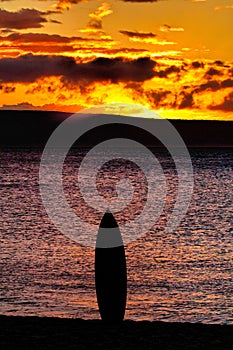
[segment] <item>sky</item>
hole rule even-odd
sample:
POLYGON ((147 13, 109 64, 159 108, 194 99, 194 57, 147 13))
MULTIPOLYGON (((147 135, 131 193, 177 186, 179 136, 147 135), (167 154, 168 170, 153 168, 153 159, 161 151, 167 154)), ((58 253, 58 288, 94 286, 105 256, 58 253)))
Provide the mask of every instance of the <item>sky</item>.
POLYGON ((233 120, 233 0, 113 0, 109 1, 55 0, 0 0, 0 109, 33 109, 62 111, 74 113, 91 106, 109 103, 130 103, 141 105, 159 113, 162 117, 174 119, 208 119, 233 120))

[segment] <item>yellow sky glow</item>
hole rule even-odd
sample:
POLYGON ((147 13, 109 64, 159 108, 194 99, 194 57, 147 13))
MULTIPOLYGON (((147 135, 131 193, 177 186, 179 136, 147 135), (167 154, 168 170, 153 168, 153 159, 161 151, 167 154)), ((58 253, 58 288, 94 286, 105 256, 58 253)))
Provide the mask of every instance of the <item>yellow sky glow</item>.
POLYGON ((136 103, 158 112, 164 117, 172 119, 208 119, 233 120, 233 65, 232 26, 233 0, 187 0, 144 2, 118 0, 104 1, 81 1, 57 0, 11 0, 1 2, 0 27, 0 108, 32 108, 75 112, 93 105, 108 103, 136 103), (26 65, 22 68, 22 55, 29 55, 28 79, 26 65), (40 60, 51 65, 50 72, 40 65, 40 60), (27 15, 27 9, 35 9, 34 13, 27 15), (46 61, 36 59, 39 56, 46 57, 46 61), (62 60, 61 55, 67 59, 62 60), (9 74, 4 73, 9 69, 9 74), (38 73, 33 73, 34 68, 38 73))

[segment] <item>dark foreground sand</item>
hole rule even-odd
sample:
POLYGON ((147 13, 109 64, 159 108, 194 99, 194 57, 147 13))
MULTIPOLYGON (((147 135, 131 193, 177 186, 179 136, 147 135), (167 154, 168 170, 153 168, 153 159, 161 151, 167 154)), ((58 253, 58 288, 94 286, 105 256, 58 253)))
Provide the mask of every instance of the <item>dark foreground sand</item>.
POLYGON ((86 321, 79 319, 70 319, 27 317, 16 317, 0 316, 1 328, 1 349, 19 349, 32 350, 39 349, 43 350, 52 349, 122 349, 153 349, 170 350, 177 349, 181 350, 202 349, 214 349, 228 350, 232 349, 233 343, 233 326, 209 325, 198 324, 178 323, 151 322, 145 321, 141 322, 125 321, 121 324, 115 325, 107 325, 98 320, 86 321))

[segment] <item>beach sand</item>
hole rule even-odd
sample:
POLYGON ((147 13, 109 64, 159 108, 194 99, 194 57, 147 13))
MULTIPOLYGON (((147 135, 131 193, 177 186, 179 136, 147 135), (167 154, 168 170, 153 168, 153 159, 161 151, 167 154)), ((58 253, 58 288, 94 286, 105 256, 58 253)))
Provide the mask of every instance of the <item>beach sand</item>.
POLYGON ((228 350, 232 349, 233 339, 233 326, 227 325, 207 325, 203 324, 179 323, 158 322, 140 321, 139 322, 126 320, 119 324, 108 325, 99 320, 68 319, 43 317, 20 317, 0 316, 1 328, 1 349, 19 349, 32 350, 39 349, 43 350, 56 349, 105 349, 109 350, 114 349, 133 349, 190 350, 194 349, 228 350))

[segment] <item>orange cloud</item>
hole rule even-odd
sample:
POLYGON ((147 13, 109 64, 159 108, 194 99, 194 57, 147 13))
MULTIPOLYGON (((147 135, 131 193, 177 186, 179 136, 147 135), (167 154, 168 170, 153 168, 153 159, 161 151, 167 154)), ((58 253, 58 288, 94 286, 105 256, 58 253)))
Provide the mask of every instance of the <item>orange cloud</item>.
POLYGON ((88 23, 86 28, 79 31, 86 33, 93 34, 99 33, 104 34, 104 33, 102 29, 102 21, 103 17, 110 15, 112 13, 111 6, 111 5, 105 2, 104 1, 97 9, 97 10, 89 14, 89 16, 91 19, 88 23))
POLYGON ((152 33, 139 32, 135 32, 126 30, 121 30, 120 33, 128 37, 130 41, 136 42, 140 42, 148 44, 161 45, 172 45, 176 44, 175 42, 171 42, 163 39, 159 39, 156 34, 152 33))
MULTIPOLYGON (((41 109, 77 110, 77 101, 80 106, 86 107, 94 104, 115 102, 136 103, 157 110, 175 111, 176 116, 189 112, 198 111, 199 115, 210 115, 219 113, 219 118, 230 118, 232 102, 233 73, 232 64, 224 61, 196 60, 192 61, 175 57, 161 57, 153 58, 152 53, 134 48, 130 49, 124 48, 106 48, 104 58, 102 47, 96 48, 94 54, 101 56, 97 59, 93 57, 91 46, 93 42, 91 38, 69 37, 36 33, 14 33, 7 36, 9 43, 9 48, 12 44, 30 46, 30 45, 41 46, 56 47, 73 45, 77 39, 77 45, 84 43, 76 59, 62 55, 30 55, 0 59, 0 98, 1 104, 10 105, 12 100, 12 105, 26 101, 41 109), (144 58, 138 59, 134 57, 144 56, 144 58), (79 43, 79 39, 84 41, 79 43)), ((140 33, 142 38, 148 37, 148 33, 140 33)), ((150 33, 153 39, 155 34, 150 33)))
POLYGON ((227 96, 225 97, 222 103, 218 104, 214 104, 209 106, 210 109, 215 110, 221 110, 225 112, 233 112, 233 92, 232 92, 227 96))
POLYGON ((57 4, 54 6, 56 9, 61 11, 68 10, 72 7, 71 6, 79 3, 84 1, 86 0, 59 0, 57 4))
POLYGON ((233 9, 233 4, 229 4, 231 5, 219 5, 215 6, 214 10, 215 9, 216 10, 229 9, 233 9))
POLYGON ((16 54, 41 53, 46 53, 44 54, 53 53, 58 55, 61 54, 65 54, 67 55, 72 53, 73 56, 77 56, 84 57, 88 51, 92 52, 93 57, 93 48, 97 49, 101 48, 102 52, 114 45, 114 41, 110 39, 106 38, 97 38, 69 37, 59 35, 55 34, 35 33, 12 33, 6 36, 0 36, 1 43, 0 44, 0 48, 1 52, 0 57, 8 56, 12 57, 16 54))
POLYGON ((165 24, 161 26, 160 25, 159 30, 162 32, 183 32, 184 30, 184 28, 180 27, 172 27, 169 25, 165 24))
POLYGON ((15 92, 16 88, 15 86, 7 84, 0 84, 0 94, 1 92, 7 94, 15 92))

